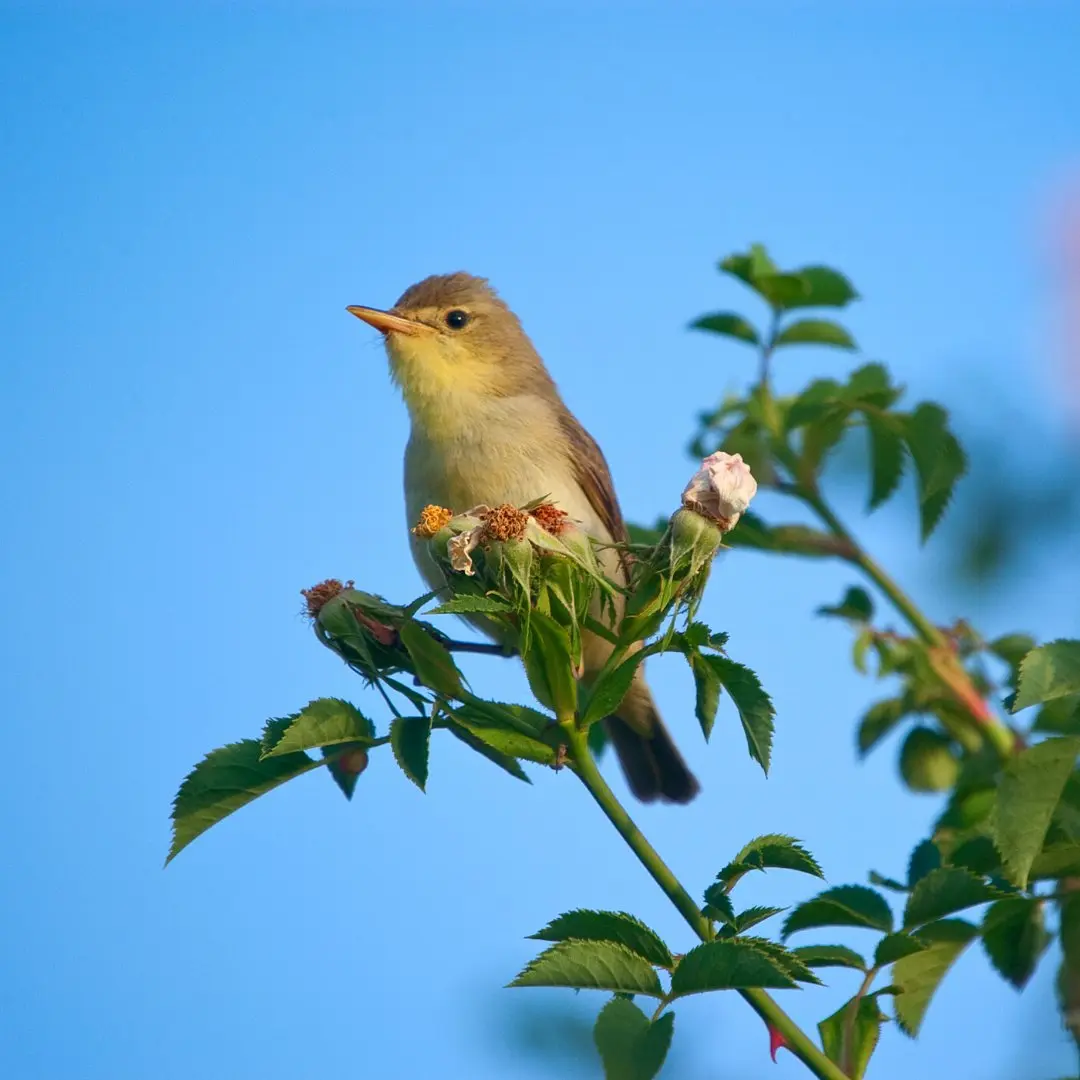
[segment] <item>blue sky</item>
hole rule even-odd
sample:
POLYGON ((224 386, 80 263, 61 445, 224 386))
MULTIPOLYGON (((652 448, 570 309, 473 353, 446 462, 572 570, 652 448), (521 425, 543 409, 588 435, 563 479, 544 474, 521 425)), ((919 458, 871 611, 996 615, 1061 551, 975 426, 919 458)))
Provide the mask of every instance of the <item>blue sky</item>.
MULTIPOLYGON (((866 298, 847 319, 869 357, 886 359, 916 394, 940 396, 976 424, 1000 397, 1051 441, 1066 430, 1059 377, 1050 354, 1050 277, 1042 235, 1046 204, 1080 150, 1079 12, 1069 5, 451 5, 176 7, 0 7, 0 262, 4 651, 9 767, 0 795, 5 888, 0 895, 0 1073, 16 1078, 252 1078, 556 1075, 549 1061, 520 1060, 507 1032, 526 992, 498 990, 536 950, 523 937, 571 906, 629 908, 685 948, 689 935, 571 777, 540 774, 527 789, 445 739, 436 742, 426 798, 378 755, 348 805, 324 775, 306 776, 228 820, 163 870, 169 800, 199 756, 320 695, 346 695, 381 718, 377 703, 312 637, 299 612, 299 589, 334 574, 403 600, 423 591, 407 554, 399 466, 408 427, 374 335, 343 311, 349 303, 384 305, 425 274, 462 268, 490 277, 523 319, 572 407, 608 453, 628 518, 649 520, 672 507, 692 467, 683 452, 697 411, 751 375, 739 349, 685 331, 698 313, 754 302, 714 272, 716 257, 760 239, 785 263, 827 262, 846 270, 866 298)), ((692 718, 692 688, 675 663, 654 664, 653 685, 706 788, 692 809, 641 809, 639 823, 696 890, 753 834, 793 831, 813 849, 833 882, 862 881, 870 868, 899 873, 937 806, 898 789, 894 743, 861 765, 853 759, 852 724, 880 689, 850 672, 847 631, 811 615, 853 580, 842 569, 731 554, 716 567, 704 615, 731 634, 730 654, 759 670, 779 709, 775 767, 767 781, 747 758, 730 709, 705 749, 692 718)), ((918 1044, 888 1031, 871 1076, 1056 1077, 1075 1062, 1051 1012, 1051 963, 1019 997, 972 951, 945 982, 918 1044)), ((964 608, 933 577, 941 546, 918 550, 909 506, 899 506, 857 529, 938 618, 975 613, 989 634, 1030 626, 1045 638, 1078 632, 1075 594, 1033 571, 964 608)), ((765 1033, 740 1000, 722 995, 679 1008, 672 1076, 803 1076, 793 1057, 767 1062, 765 1033)), ((810 1027, 852 991, 840 974, 829 990, 784 995, 784 1006, 810 1027)), ((779 375, 787 386, 848 369, 852 359, 803 349, 779 375)), ((789 903, 810 894, 806 883, 775 875, 747 883, 747 901, 789 903)), ((494 695, 526 693, 512 667, 478 659, 466 670, 494 695)), ((1025 457, 1012 423, 1002 425, 1001 469, 1025 457)), ((569 1007, 585 1015, 602 1001, 583 994, 569 1007)))

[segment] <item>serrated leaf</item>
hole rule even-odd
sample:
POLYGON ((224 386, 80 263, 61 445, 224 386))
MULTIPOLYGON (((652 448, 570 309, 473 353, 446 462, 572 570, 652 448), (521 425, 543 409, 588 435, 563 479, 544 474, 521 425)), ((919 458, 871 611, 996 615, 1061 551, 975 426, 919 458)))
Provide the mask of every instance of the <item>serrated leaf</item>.
POLYGON ((390 730, 391 747, 395 759, 404 773, 421 791, 425 791, 428 773, 431 726, 430 718, 425 716, 395 718, 392 722, 390 730))
POLYGON ((819 865, 812 855, 794 838, 781 834, 766 834, 749 841, 731 861, 718 873, 718 880, 728 892, 743 875, 753 870, 780 869, 793 870, 823 879, 824 875, 819 865))
POLYGON ((787 325, 777 336, 774 341, 774 346, 805 344, 816 344, 851 350, 858 349, 855 340, 843 326, 830 320, 818 319, 801 319, 787 325))
POLYGON ((448 729, 455 737, 485 758, 519 780, 531 784, 531 780, 516 759, 495 749, 476 736, 465 726, 456 722, 448 725, 448 729))
POLYGON ((665 1060, 673 1035, 674 1013, 665 1011, 654 1023, 629 999, 616 996, 607 1003, 598 1016, 594 1029, 594 1040, 603 1062, 605 1080, 652 1080, 659 1072, 665 1060))
POLYGON ((713 727, 719 703, 720 693, 720 681, 713 669, 698 653, 692 653, 689 658, 690 665, 695 681, 695 715, 698 720, 705 738, 708 742, 713 727))
POLYGON ((893 729, 908 712, 908 704, 904 698, 896 697, 879 701, 870 707, 860 721, 857 731, 857 745, 860 756, 864 756, 886 735, 893 729))
POLYGON ((871 486, 868 509, 872 511, 887 501, 896 490, 903 476, 905 460, 905 446, 900 426, 889 414, 865 413, 870 448, 871 486))
POLYGON ((949 502, 957 480, 965 473, 967 465, 966 458, 959 443, 947 427, 948 415, 940 406, 923 402, 907 417, 904 427, 905 441, 916 467, 919 484, 919 495, 922 541, 926 541, 934 530, 949 502))
POLYGON ((220 748, 209 753, 182 782, 174 801, 172 811, 173 836, 166 863, 206 830, 236 810, 285 782, 323 764, 302 752, 263 759, 261 740, 247 739, 220 748))
POLYGON ((926 946, 923 942, 905 933, 890 933, 882 938, 876 947, 874 961, 875 967, 882 967, 923 950, 926 946))
POLYGON ((447 697, 456 697, 462 690, 461 675, 446 648, 429 634, 414 620, 406 620, 399 628, 400 639, 412 659, 417 676, 424 685, 447 697))
POLYGON ((866 960, 857 952, 845 946, 837 945, 809 945, 796 948, 791 951, 810 967, 838 967, 849 968, 866 972, 867 968, 866 960))
POLYGON ((1013 669, 1018 668, 1024 657, 1036 647, 1035 639, 1026 633, 1012 633, 1003 635, 992 641, 986 646, 987 650, 1006 662, 1013 669))
POLYGON ((719 334, 730 337, 755 345, 761 344, 757 329, 739 314, 728 312, 716 312, 699 318, 690 324, 692 328, 719 334))
POLYGON ((967 908, 1000 898, 1004 893, 985 883, 968 870, 952 867, 940 867, 929 873, 915 884, 905 908, 903 928, 909 929, 937 920, 967 908))
POLYGON ((750 756, 759 763, 767 776, 769 768, 774 727, 773 718, 775 711, 769 696, 764 690, 756 674, 748 668, 724 656, 716 655, 702 656, 702 661, 710 666, 737 709, 743 728, 750 756))
POLYGON ((376 735, 372 722, 350 703, 337 698, 320 698, 312 701, 293 717, 287 727, 263 736, 263 757, 269 758, 317 748, 349 743, 370 744, 376 735))
POLYGON ((580 722, 585 727, 614 714, 632 685, 635 676, 645 656, 644 650, 639 650, 624 660, 614 669, 590 687, 587 702, 580 722))
POLYGON ((692 994, 724 989, 769 988, 794 988, 798 985, 779 963, 751 945, 736 941, 715 940, 696 946, 681 958, 673 974, 670 997, 675 998, 692 994))
POLYGON ((908 871, 908 889, 912 888, 924 877, 941 866, 941 851, 932 840, 923 840, 915 847, 909 860, 908 871))
POLYGON ((1073 841, 1046 845, 1033 861, 1029 874, 1029 881, 1051 880, 1067 876, 1080 876, 1080 844, 1073 841))
POLYGON ((896 961, 893 966, 893 981, 902 992, 895 998, 896 1017, 901 1029, 910 1036, 917 1035, 929 1003, 944 976, 978 931, 972 924, 958 919, 947 919, 923 928, 918 935, 928 944, 925 949, 896 961))
POLYGON ((891 931, 893 923, 892 913, 886 900, 874 890, 864 886, 848 885, 831 888, 795 908, 784 923, 781 934, 783 939, 800 930, 825 926, 846 926, 867 927, 887 932, 891 931))
POLYGON ((992 818, 992 832, 1009 880, 1020 888, 1026 887, 1031 866, 1042 847, 1056 805, 1074 768, 1080 748, 1080 738, 1053 737, 1023 751, 1007 762, 1000 780, 992 818))
POLYGON ((657 933, 635 917, 626 913, 577 909, 560 915, 531 937, 535 939, 556 942, 571 939, 614 942, 621 945, 654 964, 668 969, 673 965, 672 956, 667 946, 657 933))
POLYGON ((873 618, 874 606, 871 597, 864 589, 855 586, 848 588, 839 604, 831 606, 822 606, 817 609, 816 614, 838 617, 861 623, 867 623, 873 618))
POLYGON ((881 1026, 885 1018, 874 996, 855 996, 833 1014, 817 1025, 824 1052, 829 1059, 838 1065, 844 1075, 854 1080, 863 1080, 868 1064, 879 1039, 881 1026))
POLYGON ((627 993, 640 993, 659 998, 664 994, 657 974, 650 963, 624 946, 612 942, 567 940, 557 943, 531 961, 508 986, 513 987, 540 986, 606 990, 627 993))
POLYGON ((470 718, 465 718, 461 712, 455 709, 453 713, 455 722, 455 727, 466 731, 476 740, 492 751, 507 758, 526 760, 550 766, 555 764, 556 752, 554 747, 514 728, 505 727, 477 722, 470 718))
POLYGON ((503 600, 496 597, 481 595, 459 595, 430 610, 429 615, 446 614, 487 613, 497 614, 513 613, 515 609, 503 600))
POLYGON ((1080 695, 1073 694, 1053 699, 1040 707, 1030 729, 1034 733, 1072 735, 1080 735, 1080 695))
POLYGON ((736 919, 733 903, 722 882, 716 882, 705 890, 704 897, 710 916, 728 923, 734 926, 736 919))
POLYGON ((1035 649, 1026 655, 1020 664, 1017 694, 1010 711, 1014 713, 1026 707, 1069 695, 1080 693, 1080 640, 1059 639, 1035 649))
POLYGON ((990 905, 984 917, 981 930, 983 947, 996 970, 1017 989, 1022 989, 1030 979, 1043 952, 1049 944, 1050 936, 1045 929, 1042 902, 1034 898, 1002 899, 990 905))
POLYGON ((743 933, 747 930, 783 912, 784 908, 765 906, 751 906, 735 916, 733 925, 738 933, 743 933))
POLYGON ((776 942, 762 937, 740 935, 737 939, 738 943, 750 945, 755 948, 777 964, 793 979, 815 985, 823 985, 821 981, 810 968, 795 952, 776 942))

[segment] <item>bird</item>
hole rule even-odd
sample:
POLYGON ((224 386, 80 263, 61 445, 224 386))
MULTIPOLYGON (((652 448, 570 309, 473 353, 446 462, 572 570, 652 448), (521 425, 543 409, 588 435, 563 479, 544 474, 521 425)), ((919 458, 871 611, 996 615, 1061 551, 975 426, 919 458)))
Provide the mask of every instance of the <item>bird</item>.
MULTIPOLYGON (((404 398, 411 429, 404 456, 406 516, 414 524, 426 505, 449 507, 457 514, 478 505, 524 505, 546 496, 604 545, 629 540, 608 464, 600 448, 565 404, 553 379, 516 315, 484 278, 457 272, 430 276, 409 287, 390 309, 351 305, 346 310, 382 333, 392 378, 404 398)), ((632 794, 642 802, 690 803, 700 788, 660 715, 640 664, 629 691, 613 715, 603 721, 632 794)), ((599 672, 613 647, 603 637, 583 634, 582 681, 599 672)), ((431 589, 445 588, 446 580, 424 542, 411 537, 413 559, 431 589)), ((625 568, 616 548, 599 549, 605 574, 625 583, 625 568)), ((491 626, 479 619, 475 625, 491 637, 491 626)))

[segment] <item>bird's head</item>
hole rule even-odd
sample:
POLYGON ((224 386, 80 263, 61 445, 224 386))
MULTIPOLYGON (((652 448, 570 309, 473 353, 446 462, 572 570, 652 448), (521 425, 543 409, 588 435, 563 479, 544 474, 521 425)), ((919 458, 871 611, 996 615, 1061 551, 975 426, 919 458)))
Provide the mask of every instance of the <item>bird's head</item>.
POLYGON ((346 310, 383 333, 391 370, 414 417, 435 409, 468 407, 470 400, 514 397, 530 394, 550 395, 555 391, 549 375, 517 318, 485 280, 462 272, 428 277, 407 289, 389 311, 354 305, 346 310))

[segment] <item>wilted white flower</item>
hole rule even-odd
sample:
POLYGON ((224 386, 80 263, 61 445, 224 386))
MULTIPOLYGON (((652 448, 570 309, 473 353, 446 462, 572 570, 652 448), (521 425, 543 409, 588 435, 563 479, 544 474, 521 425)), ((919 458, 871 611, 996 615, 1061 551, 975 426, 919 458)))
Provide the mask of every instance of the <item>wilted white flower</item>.
POLYGON ((718 451, 703 459, 701 466, 683 491, 682 505, 717 523, 724 532, 734 527, 756 493, 757 484, 741 455, 718 451))
POLYGON ((452 536, 447 543, 447 552, 449 556, 452 569, 470 576, 475 574, 471 553, 479 544, 484 529, 484 525, 479 525, 469 530, 452 536))

